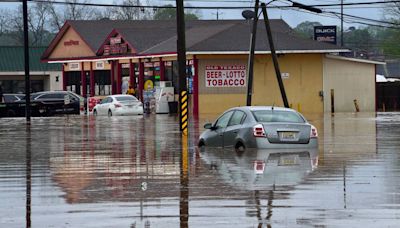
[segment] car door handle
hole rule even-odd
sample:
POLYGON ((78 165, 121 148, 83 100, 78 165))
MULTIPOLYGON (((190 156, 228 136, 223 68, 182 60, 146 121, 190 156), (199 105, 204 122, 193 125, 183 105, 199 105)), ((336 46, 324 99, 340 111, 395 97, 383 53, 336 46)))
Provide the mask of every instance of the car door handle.
POLYGON ((223 133, 220 133, 219 136, 223 136, 223 133))
POLYGON ((239 132, 237 131, 233 131, 234 134, 237 134, 239 132))

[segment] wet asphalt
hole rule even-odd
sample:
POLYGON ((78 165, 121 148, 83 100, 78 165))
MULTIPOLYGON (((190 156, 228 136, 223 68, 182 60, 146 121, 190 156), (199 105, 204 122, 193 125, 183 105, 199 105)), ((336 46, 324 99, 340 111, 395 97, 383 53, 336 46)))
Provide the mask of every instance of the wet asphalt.
POLYGON ((249 150, 239 154, 231 149, 197 149, 196 143, 201 127, 210 117, 191 122, 188 143, 182 140, 178 130, 179 122, 177 116, 159 115, 124 117, 98 117, 72 116, 45 118, 33 118, 30 126, 26 126, 24 118, 0 118, 0 227, 204 227, 400 227, 400 113, 339 113, 332 116, 306 115, 319 131, 319 150, 304 151, 249 150))

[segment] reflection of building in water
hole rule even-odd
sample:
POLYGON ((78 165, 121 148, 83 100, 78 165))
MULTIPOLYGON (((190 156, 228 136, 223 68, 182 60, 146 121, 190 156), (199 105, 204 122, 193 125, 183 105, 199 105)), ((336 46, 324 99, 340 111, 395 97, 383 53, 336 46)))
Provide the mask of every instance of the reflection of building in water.
POLYGON ((375 157, 376 153, 376 139, 377 135, 376 128, 376 113, 335 113, 334 115, 326 114, 324 117, 324 127, 323 138, 320 138, 320 145, 323 146, 324 156, 329 156, 329 154, 335 154, 336 158, 335 159, 339 161, 348 161, 357 156, 370 156, 375 157))
MULTIPOLYGON (((175 158, 170 154, 170 150, 160 150, 160 146, 156 145, 156 140, 148 140, 155 135, 155 127, 145 128, 147 122, 156 120, 139 118, 126 120, 115 120, 116 129, 103 128, 100 119, 90 119, 86 126, 65 128, 63 134, 57 135, 57 142, 65 141, 63 153, 59 154, 53 153, 50 160, 53 174, 53 178, 66 194, 67 202, 73 203, 82 202, 89 202, 95 200, 116 200, 137 199, 150 194, 154 197, 173 196, 178 196, 178 187, 176 183, 180 177, 179 157, 175 158), (145 181, 148 185, 148 190, 142 192, 141 185, 145 181), (140 126, 143 132, 137 130, 131 126, 140 126), (74 138, 69 135, 81 135, 81 138, 74 138), (121 132, 121 128, 126 128, 127 132, 121 132), (160 192, 160 188, 165 190, 160 192)), ((175 144, 173 142, 166 143, 167 147, 175 144)))

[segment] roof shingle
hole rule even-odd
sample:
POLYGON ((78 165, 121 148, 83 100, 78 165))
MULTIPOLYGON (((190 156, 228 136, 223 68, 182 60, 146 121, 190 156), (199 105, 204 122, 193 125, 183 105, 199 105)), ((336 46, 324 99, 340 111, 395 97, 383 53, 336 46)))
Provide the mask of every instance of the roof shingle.
MULTIPOLYGON (((24 47, 20 46, 0 46, 0 71, 4 72, 7 71, 13 72, 18 71, 24 71, 24 47)), ((30 71, 61 71, 61 64, 50 64, 41 62, 40 58, 42 54, 46 48, 44 47, 29 47, 29 63, 30 71)))

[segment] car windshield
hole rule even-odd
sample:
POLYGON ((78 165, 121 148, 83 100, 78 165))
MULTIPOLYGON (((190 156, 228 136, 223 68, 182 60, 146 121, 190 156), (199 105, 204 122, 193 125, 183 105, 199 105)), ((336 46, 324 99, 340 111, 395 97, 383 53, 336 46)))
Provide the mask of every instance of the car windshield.
POLYGON ((114 98, 116 99, 116 100, 120 102, 127 101, 137 101, 136 97, 132 96, 119 96, 114 98))
POLYGON ((290 111, 272 110, 257 110, 252 112, 257 122, 281 122, 300 123, 304 123, 305 121, 298 113, 290 111))

